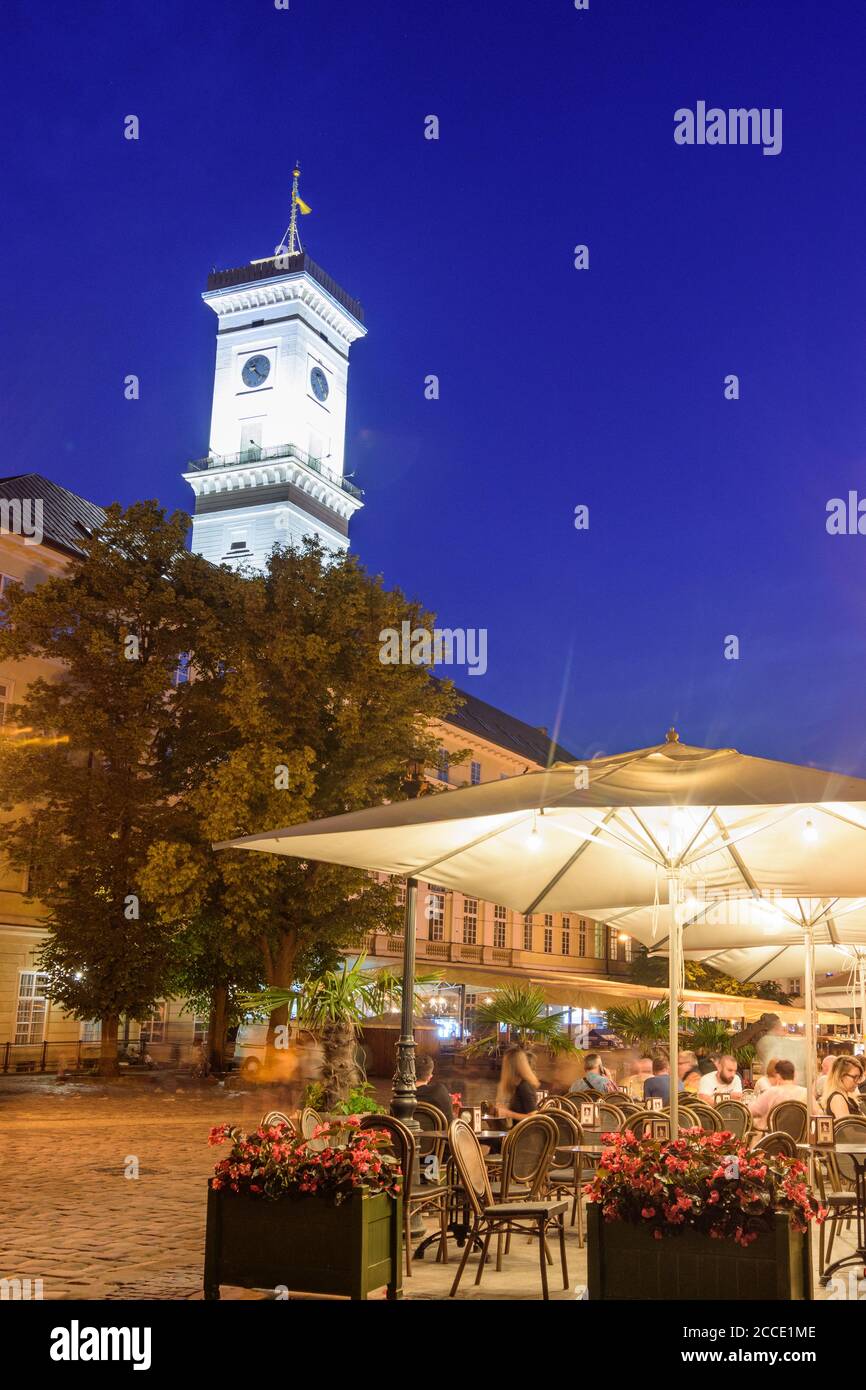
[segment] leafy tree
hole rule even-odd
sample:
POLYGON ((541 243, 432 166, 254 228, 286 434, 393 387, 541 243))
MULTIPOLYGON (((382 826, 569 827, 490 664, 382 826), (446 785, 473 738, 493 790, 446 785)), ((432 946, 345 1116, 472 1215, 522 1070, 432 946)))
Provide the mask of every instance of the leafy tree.
POLYGON ((524 1043, 532 1043, 545 1047, 552 1055, 575 1052, 573 1042, 562 1029, 563 1012, 549 1014, 543 992, 539 987, 514 985, 496 990, 489 1003, 482 1002, 475 1009, 475 1023, 483 1035, 474 1041, 464 1050, 470 1055, 477 1052, 495 1052, 500 1045, 499 1026, 506 1025, 512 1040, 524 1043))
MULTIPOLYGON (((767 998, 783 1004, 790 1003, 789 998, 775 981, 763 981, 757 984, 746 984, 737 980, 712 966, 687 960, 684 964, 685 988, 746 998, 767 998)), ((648 954, 645 947, 639 947, 634 956, 630 977, 634 983, 650 986, 668 986, 668 963, 666 958, 648 954)))
MULTIPOLYGON (((430 722, 455 708, 456 695, 448 682, 433 682, 424 666, 382 664, 382 630, 432 626, 432 619, 398 590, 387 590, 350 555, 334 558, 311 540, 299 549, 275 549, 262 575, 249 576, 228 587, 221 617, 223 666, 206 680, 192 680, 181 713, 176 743, 183 784, 179 794, 187 815, 184 836, 154 842, 144 880, 159 899, 163 919, 222 920, 225 929, 258 944, 267 985, 284 990, 373 929, 397 930, 400 918, 393 885, 351 868, 263 853, 214 850, 212 843, 356 809, 405 796, 408 769, 435 763, 438 741, 430 722)), ((285 1001, 270 1013, 269 1046, 289 1015, 285 1001)))
POLYGON ((0 828, 0 846, 14 866, 29 870, 29 896, 43 905, 50 934, 38 962, 49 973, 48 994, 76 1018, 102 1020, 102 1070, 115 1068, 119 1017, 145 1017, 164 993, 170 957, 169 940, 138 890, 138 874, 152 842, 170 835, 174 812, 164 793, 164 748, 170 743, 175 713, 172 682, 184 654, 197 654, 205 670, 219 574, 184 548, 189 518, 178 512, 167 518, 155 502, 141 502, 126 510, 112 505, 101 531, 81 541, 85 554, 65 572, 30 591, 14 585, 3 598, 0 658, 46 660, 55 664, 56 678, 36 678, 10 716, 21 732, 4 740, 0 752, 0 800, 11 816, 0 828))

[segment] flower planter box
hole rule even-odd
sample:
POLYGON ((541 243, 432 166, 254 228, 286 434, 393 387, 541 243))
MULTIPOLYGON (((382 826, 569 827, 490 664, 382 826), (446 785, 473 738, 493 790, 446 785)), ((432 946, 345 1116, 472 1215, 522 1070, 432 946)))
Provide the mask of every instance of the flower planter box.
POLYGON ((287 1288, 289 1292, 344 1296, 353 1299, 366 1299, 370 1292, 386 1285, 388 1299, 402 1298, 402 1202, 383 1193, 373 1195, 357 1192, 338 1206, 325 1199, 313 1196, 272 1200, 208 1188, 208 1196, 204 1277, 204 1299, 220 1299, 220 1284, 259 1289, 287 1288))
POLYGON ((810 1234, 793 1231, 786 1213, 774 1213, 772 1229, 744 1249, 732 1240, 715 1239, 691 1229, 657 1241, 649 1228, 629 1223, 604 1221, 599 1203, 587 1204, 588 1295, 591 1300, 679 1300, 696 1301, 737 1300, 796 1301, 812 1299, 810 1234))

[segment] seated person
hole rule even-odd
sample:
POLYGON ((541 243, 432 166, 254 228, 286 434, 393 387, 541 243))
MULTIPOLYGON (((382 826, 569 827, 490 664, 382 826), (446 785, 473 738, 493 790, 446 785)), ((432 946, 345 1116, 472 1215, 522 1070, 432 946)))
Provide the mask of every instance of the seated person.
POLYGON ((795 1065, 790 1059, 776 1059, 772 1077, 772 1084, 749 1102, 749 1108, 754 1120, 756 1129, 763 1131, 773 1130, 772 1110, 783 1101, 792 1100, 806 1103, 807 1095, 806 1087, 795 1085, 795 1065))
POLYGON ((701 1077, 698 1087, 698 1094, 703 1097, 710 1098, 717 1094, 733 1095, 740 1096, 742 1092, 742 1082, 737 1072, 737 1061, 732 1055, 723 1055, 718 1058, 714 1071, 701 1077))
POLYGON ((643 1100, 643 1087, 644 1083, 652 1073, 652 1057, 645 1055, 636 1060, 634 1073, 627 1077, 622 1085, 631 1099, 638 1100, 643 1100))
POLYGON ((450 1094, 442 1081, 433 1081, 434 1061, 430 1055, 420 1055, 416 1062, 416 1076, 417 1082, 416 1097, 418 1101, 434 1106, 442 1113, 445 1123, 443 1127, 447 1127, 453 1118, 453 1107, 450 1094))
POLYGON ((858 1092, 858 1088, 863 1079, 864 1069, 860 1059, 852 1055, 843 1055, 835 1058, 824 1088, 824 1111, 835 1119, 845 1118, 850 1115, 861 1115, 858 1092))
POLYGON ((583 1063, 584 1067, 584 1075, 573 1083, 568 1094, 590 1091, 605 1093, 615 1089, 614 1083, 609 1077, 604 1068, 598 1053, 590 1052, 585 1055, 583 1063))
POLYGON ((691 1051, 679 1051, 678 1064, 678 1074, 684 1090, 691 1093, 697 1093, 701 1075, 696 1054, 691 1051))
MULTIPOLYGON (((652 1064, 653 1075, 644 1082, 643 1095, 645 1100, 661 1098, 664 1106, 668 1106, 670 1102, 670 1066, 667 1058, 655 1058, 652 1064)), ((678 1091, 682 1092, 684 1088, 682 1080, 678 1079, 678 1091)))

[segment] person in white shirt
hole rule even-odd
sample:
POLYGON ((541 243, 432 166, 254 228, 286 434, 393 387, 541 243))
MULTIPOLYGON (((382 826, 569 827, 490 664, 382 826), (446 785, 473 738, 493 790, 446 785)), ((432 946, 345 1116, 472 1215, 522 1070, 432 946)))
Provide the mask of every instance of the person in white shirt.
POLYGON ((756 1129, 763 1132, 773 1128, 772 1113, 776 1106, 784 1101, 791 1100, 806 1103, 808 1093, 805 1087, 795 1085, 795 1066, 789 1059, 778 1059, 775 1065, 773 1083, 769 1089, 757 1096, 748 1104, 756 1129))
POLYGON ((701 1077, 698 1087, 698 1094, 707 1097, 711 1097, 717 1094, 742 1095, 742 1083, 737 1071, 737 1063, 735 1058, 729 1055, 723 1055, 717 1060, 715 1072, 711 1072, 701 1077))

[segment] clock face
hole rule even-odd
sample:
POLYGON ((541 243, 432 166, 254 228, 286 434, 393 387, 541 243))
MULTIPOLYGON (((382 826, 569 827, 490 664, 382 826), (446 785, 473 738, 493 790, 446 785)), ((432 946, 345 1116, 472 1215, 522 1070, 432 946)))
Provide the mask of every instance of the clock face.
POLYGON ((266 381, 271 369, 271 364, 269 358, 261 353, 248 358, 242 369, 242 378, 246 386, 253 388, 260 386, 266 381))
POLYGON ((310 380, 313 391, 318 400, 324 402, 329 394, 329 386, 324 371, 316 365, 311 372, 310 380))

